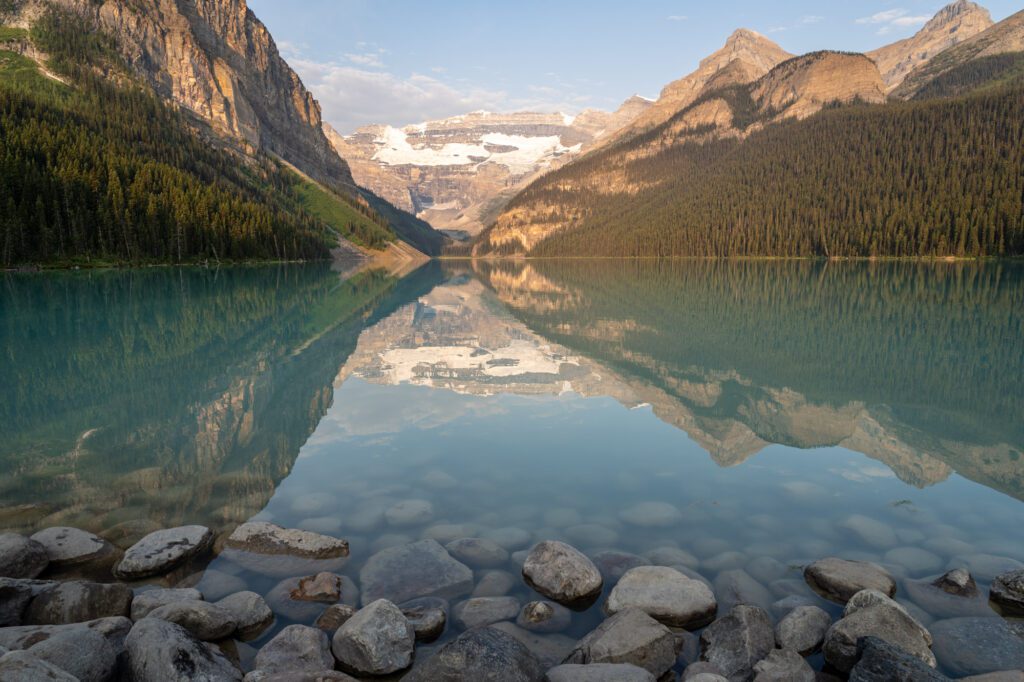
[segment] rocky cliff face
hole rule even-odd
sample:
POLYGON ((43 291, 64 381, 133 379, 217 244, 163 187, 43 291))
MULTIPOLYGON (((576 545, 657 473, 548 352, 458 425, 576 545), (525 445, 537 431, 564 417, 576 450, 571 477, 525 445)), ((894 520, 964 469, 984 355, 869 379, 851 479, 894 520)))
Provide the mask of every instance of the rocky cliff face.
MULTIPOLYGON (((323 134, 320 106, 280 55, 272 36, 242 0, 56 0, 57 4, 94 18, 101 28, 115 37, 127 62, 153 86, 159 94, 193 114, 217 134, 248 152, 263 151, 277 156, 336 191, 355 195, 354 181, 345 162, 340 159, 323 134)), ((22 13, 27 19, 38 14, 45 3, 34 1, 25 6, 22 13)))
POLYGON ((926 63, 936 55, 979 34, 992 26, 993 22, 988 10, 968 0, 958 0, 940 10, 916 35, 867 53, 869 57, 876 62, 888 91, 895 90, 913 70, 926 63))
POLYGON ((650 106, 650 101, 634 96, 614 113, 589 110, 574 118, 560 114, 521 113, 501 114, 478 112, 398 129, 388 126, 367 126, 346 137, 327 127, 327 134, 339 154, 350 162, 356 181, 405 210, 415 213, 438 229, 471 235, 480 232, 485 222, 511 194, 541 172, 566 162, 601 138, 616 131, 650 106))
POLYGON ((751 92, 752 99, 757 103, 760 112, 767 115, 775 114, 774 119, 791 118, 803 119, 819 111, 828 104, 847 104, 857 101, 882 104, 885 100, 885 86, 875 64, 864 55, 829 52, 818 52, 789 60, 775 68, 757 82, 751 92))

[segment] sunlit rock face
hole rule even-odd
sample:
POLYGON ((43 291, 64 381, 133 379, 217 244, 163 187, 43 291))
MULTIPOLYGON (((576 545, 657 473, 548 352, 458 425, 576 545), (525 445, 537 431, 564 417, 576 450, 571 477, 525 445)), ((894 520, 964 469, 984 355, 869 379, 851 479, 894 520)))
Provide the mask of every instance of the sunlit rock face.
POLYGON ((398 206, 419 216, 438 228, 460 235, 477 234, 503 201, 539 173, 562 164, 582 153, 597 140, 610 135, 644 111, 652 103, 640 97, 631 97, 615 113, 587 110, 578 116, 525 112, 503 114, 479 111, 446 119, 398 128, 382 125, 364 127, 346 136, 326 126, 327 135, 341 156, 348 160, 358 182, 398 206))

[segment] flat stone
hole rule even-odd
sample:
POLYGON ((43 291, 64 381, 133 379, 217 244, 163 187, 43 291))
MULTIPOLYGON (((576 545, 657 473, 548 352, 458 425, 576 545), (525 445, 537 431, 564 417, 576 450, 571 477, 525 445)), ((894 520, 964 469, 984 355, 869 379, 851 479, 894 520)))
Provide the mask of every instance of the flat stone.
POLYGON ((858 660, 850 674, 849 682, 949 682, 949 678, 941 674, 915 656, 908 653, 899 647, 877 637, 864 637, 858 641, 858 660))
POLYGON ((81 623, 62 625, 41 625, 0 628, 0 646, 12 651, 26 649, 38 643, 60 634, 68 630, 85 628, 97 632, 105 637, 119 654, 124 650, 124 641, 132 627, 132 623, 128 618, 116 617, 99 619, 85 623, 81 623))
POLYGON ((856 593, 866 589, 874 589, 891 596, 896 593, 896 584, 892 577, 881 567, 870 563, 832 558, 826 558, 805 567, 804 576, 809 586, 826 599, 839 603, 844 604, 856 593))
POLYGON ((472 597, 492 597, 505 596, 522 583, 520 578, 504 570, 489 570, 482 574, 479 579, 471 594, 472 597))
POLYGON ((191 558, 208 549, 212 543, 213 535, 209 529, 203 526, 194 525, 157 531, 147 535, 128 549, 122 559, 114 568, 114 575, 120 579, 133 580, 166 573, 191 558))
POLYGON ((335 662, 331 652, 328 637, 322 630, 302 625, 291 625, 286 627, 258 651, 254 663, 254 669, 266 675, 275 674, 286 674, 315 673, 320 671, 333 669, 335 662))
POLYGON ((314 626, 324 631, 329 635, 333 635, 341 626, 357 612, 356 608, 352 606, 341 604, 336 604, 326 608, 316 620, 314 626))
POLYGON ((191 588, 174 588, 170 589, 155 589, 135 595, 131 605, 130 616, 133 621, 140 620, 156 609, 171 603, 186 601, 202 601, 204 597, 199 590, 191 588))
POLYGON ((225 542, 225 547, 265 555, 283 555, 311 559, 327 559, 347 557, 349 553, 348 543, 344 540, 303 530, 289 529, 267 522, 248 522, 235 529, 225 542))
POLYGON ((1024 569, 1019 569, 1002 574, 996 577, 991 586, 990 599, 999 606, 1006 615, 1024 615, 1024 569))
POLYGON ((503 621, 515 619, 519 613, 520 607, 520 601, 513 597, 485 597, 481 598, 472 598, 456 604, 452 611, 454 621, 460 628, 467 629, 484 626, 503 621))
POLYGON ((384 513, 385 519, 390 526, 397 527, 405 527, 420 526, 430 523, 434 518, 434 507, 430 501, 415 499, 400 502, 388 508, 384 513))
POLYGON ((849 516, 838 525, 865 544, 876 549, 887 549, 898 545, 898 538, 890 526, 879 521, 859 514, 849 516))
POLYGON ((981 618, 949 619, 933 623, 930 630, 934 639, 934 652, 943 668, 958 676, 974 675, 1007 670, 1024 670, 1024 635, 1019 631, 1015 631, 1007 621, 997 617, 981 618))
POLYGON ((913 547, 905 547, 889 550, 884 556, 884 563, 903 567, 910 575, 919 575, 933 573, 941 569, 944 563, 940 557, 924 549, 913 547))
POLYGON ((649 560, 638 555, 614 550, 607 550, 593 554, 591 558, 606 583, 616 583, 629 569, 652 564, 649 560))
POLYGON ((769 614, 758 606, 740 605, 733 608, 729 614, 715 621, 701 635, 702 660, 714 664, 729 680, 746 680, 753 676, 755 664, 768 656, 775 646, 774 632, 769 614))
POLYGON ((533 601, 523 606, 516 619, 516 625, 533 632, 550 633, 565 631, 571 625, 572 617, 572 611, 554 602, 546 601, 533 601))
POLYGON ((555 667, 549 670, 546 678, 547 682, 656 682, 655 676, 645 669, 629 664, 594 664, 588 665, 566 664, 555 667))
POLYGON ((452 557, 473 568, 493 568, 507 563, 509 559, 509 552, 494 541, 484 538, 461 538, 447 544, 446 549, 452 557))
POLYGON ((671 504, 663 502, 643 502, 622 511, 618 517, 627 524, 645 528, 666 528, 679 524, 682 520, 682 515, 678 508, 671 504))
POLYGON ((425 597, 408 601, 398 606, 414 628, 416 640, 420 642, 431 642, 439 638, 443 633, 447 624, 449 607, 446 600, 433 597, 425 597))
POLYGON ((876 591, 855 596, 857 607, 844 611, 844 617, 832 625, 826 635, 823 648, 825 660, 840 671, 849 672, 857 662, 857 641, 863 637, 877 637, 898 647, 917 657, 927 665, 934 668, 936 663, 935 658, 930 649, 931 636, 925 628, 908 614, 904 608, 881 593, 876 591))
POLYGON ((12 651, 0 657, 0 679, 15 682, 79 682, 78 678, 50 663, 40 660, 27 651, 12 651))
POLYGON ((611 615, 627 609, 638 608, 665 625, 693 630, 705 626, 714 619, 718 607, 714 593, 702 582, 689 578, 673 568, 658 566, 643 566, 629 570, 619 581, 609 595, 604 607, 605 613, 611 615))
POLYGON ((470 568, 452 558, 440 544, 433 540, 424 540, 410 544, 386 549, 370 557, 359 573, 363 593, 362 598, 364 605, 385 597, 396 604, 415 598, 431 596, 445 598, 453 598, 468 594, 473 589, 473 574, 470 568))
POLYGON ((585 608, 592 604, 600 594, 603 584, 603 579, 593 562, 578 550, 565 543, 554 541, 547 541, 536 544, 531 550, 523 566, 522 572, 527 584, 544 596, 570 608, 585 608))
POLYGON ((107 617, 125 617, 129 615, 134 595, 130 588, 122 584, 107 584, 73 581, 58 584, 43 591, 31 601, 24 615, 24 623, 32 625, 39 625, 79 623, 107 617))
POLYGON ((113 678, 117 665, 118 652, 105 636, 91 628, 67 628, 30 647, 27 651, 38 659, 49 663, 72 675, 81 682, 106 682, 113 678))
POLYGON ((78 529, 67 527, 51 527, 36 533, 30 538, 45 547, 51 567, 62 567, 93 563, 113 562, 118 553, 117 549, 110 543, 96 535, 78 529))
POLYGON ((366 675, 383 675, 403 670, 411 665, 415 642, 414 628, 397 606, 389 601, 382 599, 367 605, 341 626, 333 636, 331 649, 335 657, 344 669, 366 675))
POLYGON ((676 660, 676 638, 669 629, 639 609, 625 609, 608 618, 595 629, 579 641, 572 653, 565 659, 565 663, 587 664, 596 663, 630 663, 646 669, 658 678, 673 666, 676 660))
POLYGON ((133 682, 167 682, 171 680, 201 680, 236 682, 242 680, 243 674, 224 655, 216 646, 199 641, 181 626, 155 618, 145 618, 134 624, 125 641, 128 655, 128 668, 133 682))
POLYGON ((342 585, 341 576, 327 572, 322 572, 315 575, 300 578, 297 585, 291 592, 291 599, 298 601, 310 601, 324 603, 334 603, 340 601, 342 594, 342 585))
POLYGON ((254 639, 263 633, 274 620, 274 614, 262 596, 250 591, 243 591, 226 597, 216 602, 216 606, 223 610, 235 621, 237 628, 235 636, 244 641, 254 639))
POLYGON ((724 610, 728 610, 737 605, 745 604, 758 606, 766 610, 770 609, 775 599, 768 589, 763 586, 743 569, 724 570, 716 577, 713 585, 720 607, 724 610))
POLYGON ((404 682, 462 682, 470 680, 477 682, 542 682, 544 672, 538 659, 521 643, 511 636, 492 627, 484 627, 467 631, 443 647, 423 663, 417 666, 404 678, 404 682))
POLYGON ((44 546, 35 541, 15 533, 1 533, 0 538, 0 577, 24 579, 33 579, 40 575, 47 567, 49 563, 48 553, 44 546))
POLYGON ((767 657, 754 665, 754 682, 815 682, 816 678, 814 671, 801 655, 791 650, 775 649, 769 653, 767 657))
POLYGON ((783 649, 788 649, 796 652, 803 656, 810 655, 819 649, 824 641, 825 636, 832 623, 832 618, 828 613, 816 606, 799 606, 788 613, 775 627, 775 636, 777 645, 783 649))

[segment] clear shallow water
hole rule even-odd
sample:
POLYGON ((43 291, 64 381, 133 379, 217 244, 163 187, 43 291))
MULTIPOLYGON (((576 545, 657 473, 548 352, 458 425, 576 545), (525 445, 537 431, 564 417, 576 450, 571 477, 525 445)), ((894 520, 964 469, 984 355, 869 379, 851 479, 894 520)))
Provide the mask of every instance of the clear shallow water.
MULTIPOLYGON (((358 581, 360 567, 375 550, 421 538, 469 534, 498 538, 515 551, 541 539, 562 538, 589 552, 611 549, 640 554, 670 546, 692 554, 692 568, 717 585, 720 601, 741 568, 754 582, 745 592, 765 605, 793 593, 809 596, 798 567, 829 555, 883 562, 901 581, 900 595, 925 622, 936 617, 910 599, 905 583, 966 563, 984 588, 996 570, 1024 561, 1024 269, 1017 265, 539 262, 495 265, 433 264, 404 278, 378 270, 340 276, 321 266, 6 276, 0 296, 0 418, 3 422, 0 526, 24 530, 70 524, 125 539, 147 527, 197 522, 223 532, 251 517, 348 538, 353 551, 343 572, 358 581), (430 519, 406 526, 387 523, 385 510, 408 499, 430 502, 430 519), (678 510, 667 518, 636 518, 635 505, 663 501, 678 510)), ((277 582, 216 558, 210 576, 234 575, 263 594, 277 582)), ((583 635, 600 619, 599 606, 576 617, 569 635, 583 635)), ((512 594, 535 598, 519 583, 512 594)), ((514 559, 501 569, 518 573, 514 559)))

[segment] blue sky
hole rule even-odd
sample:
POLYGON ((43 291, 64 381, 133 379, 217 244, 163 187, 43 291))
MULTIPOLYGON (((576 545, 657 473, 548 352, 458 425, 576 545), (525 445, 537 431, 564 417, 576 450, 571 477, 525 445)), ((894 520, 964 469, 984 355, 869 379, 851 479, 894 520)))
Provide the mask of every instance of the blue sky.
MULTIPOLYGON (((249 0, 250 7, 268 25, 282 52, 323 105, 325 119, 344 133, 371 122, 402 125, 483 109, 495 111, 535 110, 574 113, 589 107, 613 109, 633 93, 655 98, 663 85, 692 71, 703 57, 719 48, 734 29, 744 27, 763 33, 794 54, 823 48, 863 52, 912 34, 945 3, 925 0, 871 0, 860 2, 814 2, 807 0, 779 3, 748 0, 715 3, 680 0, 635 0, 629 3, 600 0, 516 0, 249 0)), ((983 3, 997 21, 1021 9, 1019 1, 993 0, 983 3)))

